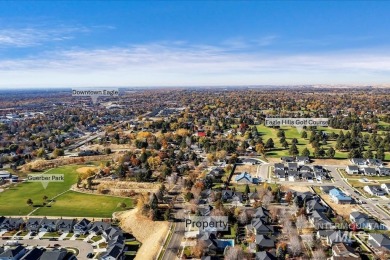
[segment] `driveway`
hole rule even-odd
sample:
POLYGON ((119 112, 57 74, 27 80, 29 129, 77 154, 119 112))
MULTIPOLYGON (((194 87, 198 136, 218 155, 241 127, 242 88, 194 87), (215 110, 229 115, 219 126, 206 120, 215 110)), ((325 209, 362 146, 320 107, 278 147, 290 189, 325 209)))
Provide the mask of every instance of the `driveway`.
POLYGON ((33 238, 35 240, 39 240, 47 233, 45 232, 40 232, 37 234, 38 235, 33 238))
POLYGON ((21 239, 30 239, 31 235, 31 232, 30 232, 21 239))
POLYGON ((65 233, 61 234, 61 236, 57 239, 60 240, 64 240, 67 236, 69 233, 65 233))
POLYGON ((69 240, 74 241, 78 238, 77 237, 75 233, 69 240))

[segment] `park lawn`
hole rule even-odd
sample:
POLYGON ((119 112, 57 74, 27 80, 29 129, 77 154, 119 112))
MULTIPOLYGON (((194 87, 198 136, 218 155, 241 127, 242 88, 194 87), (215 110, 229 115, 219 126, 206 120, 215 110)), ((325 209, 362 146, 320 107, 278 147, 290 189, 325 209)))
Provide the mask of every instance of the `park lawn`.
POLYGON ((52 204, 51 207, 43 207, 34 212, 34 215, 44 216, 48 215, 53 216, 83 217, 101 217, 108 218, 112 217, 112 212, 124 210, 121 208, 117 207, 120 202, 124 202, 127 206, 127 208, 133 207, 133 203, 132 199, 128 198, 124 198, 108 196, 88 194, 80 193, 72 191, 68 191, 56 199, 55 203, 52 204))
POLYGON ((0 215, 25 215, 32 211, 33 207, 27 205, 26 202, 29 199, 33 200, 34 206, 41 206, 43 202, 43 196, 47 196, 49 200, 55 196, 69 189, 71 185, 77 182, 78 173, 75 170, 81 166, 75 165, 70 165, 51 169, 44 174, 64 174, 64 182, 50 182, 45 190, 41 182, 26 182, 17 185, 0 193, 0 215))

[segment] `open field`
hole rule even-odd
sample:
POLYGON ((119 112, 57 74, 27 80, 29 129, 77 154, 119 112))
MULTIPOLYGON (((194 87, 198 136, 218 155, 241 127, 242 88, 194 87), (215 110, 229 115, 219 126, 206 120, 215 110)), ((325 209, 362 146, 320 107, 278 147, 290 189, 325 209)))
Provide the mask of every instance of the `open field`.
POLYGON ((64 182, 55 182, 49 183, 46 189, 38 182, 30 182, 22 183, 9 189, 7 189, 3 192, 0 193, 0 215, 26 215, 34 209, 32 207, 27 205, 26 202, 29 198, 33 201, 35 206, 42 205, 43 201, 43 196, 46 196, 50 199, 59 194, 69 189, 71 185, 77 182, 77 175, 76 169, 81 166, 75 165, 71 165, 52 169, 45 172, 51 174, 64 174, 64 182))
POLYGON ((66 216, 89 217, 97 217, 108 218, 112 217, 112 212, 124 210, 121 207, 117 207, 120 202, 124 202, 128 208, 133 206, 131 199, 127 198, 113 197, 109 196, 99 195, 85 194, 72 191, 69 191, 57 198, 51 207, 43 207, 35 211, 33 215, 46 216, 48 215, 53 216, 66 216))
POLYGON ((50 182, 45 190, 40 182, 26 182, 5 190, 0 193, 0 215, 18 215, 23 216, 28 214, 35 209, 38 208, 33 215, 52 216, 99 217, 111 217, 112 212, 121 210, 123 209, 117 208, 118 202, 124 202, 128 207, 132 207, 132 199, 85 194, 69 191, 70 187, 77 182, 78 174, 77 169, 84 167, 81 165, 68 165, 46 171, 45 174, 64 174, 64 182, 50 182), (65 193, 58 197, 49 206, 43 207, 43 196, 48 196, 48 201, 61 193, 65 193), (34 206, 28 206, 26 202, 30 198, 33 202, 34 206))

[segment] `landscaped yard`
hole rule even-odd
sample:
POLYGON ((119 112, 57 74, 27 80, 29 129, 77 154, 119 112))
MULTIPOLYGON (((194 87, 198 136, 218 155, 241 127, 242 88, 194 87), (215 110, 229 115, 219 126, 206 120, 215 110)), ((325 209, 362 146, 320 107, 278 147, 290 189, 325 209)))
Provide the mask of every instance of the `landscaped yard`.
POLYGON ((45 190, 40 182, 30 182, 22 183, 12 188, 6 190, 0 193, 0 215, 26 215, 36 208, 38 208, 33 215, 46 216, 98 217, 111 217, 114 211, 124 210, 121 208, 117 208, 118 202, 124 202, 128 207, 132 207, 132 200, 128 198, 124 198, 96 195, 79 193, 70 191, 66 192, 77 180, 78 177, 77 168, 84 167, 81 165, 70 165, 51 169, 45 173, 54 174, 64 174, 64 182, 50 182, 45 190), (49 206, 42 207, 43 201, 43 196, 47 196, 50 199, 64 192, 65 193, 56 198, 49 206), (33 202, 34 206, 28 206, 26 202, 30 198, 33 202))

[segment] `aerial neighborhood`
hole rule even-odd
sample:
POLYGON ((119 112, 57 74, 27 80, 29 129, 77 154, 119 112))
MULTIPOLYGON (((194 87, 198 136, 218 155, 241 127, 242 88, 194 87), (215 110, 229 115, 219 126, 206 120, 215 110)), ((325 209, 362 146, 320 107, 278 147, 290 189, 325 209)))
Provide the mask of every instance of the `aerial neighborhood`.
POLYGON ((7 99, 0 97, 0 259, 101 259, 106 260, 121 259, 263 259, 389 259, 390 202, 390 119, 387 95, 378 89, 368 90, 373 101, 367 106, 361 90, 349 92, 342 89, 310 90, 297 89, 293 92, 276 89, 205 89, 196 90, 134 89, 123 90, 121 98, 101 97, 95 105, 89 97, 73 97, 66 92, 56 92, 25 94, 11 92, 7 99), (266 126, 265 118, 286 117, 320 117, 329 119, 329 126, 306 126, 301 129, 291 126, 266 126), (196 219, 205 224, 220 219, 225 225, 223 229, 205 229, 187 224, 196 219), (64 176, 61 182, 33 182, 29 176, 64 176), (359 111, 350 104, 360 104, 359 111), (342 93, 343 99, 334 97, 342 93))

